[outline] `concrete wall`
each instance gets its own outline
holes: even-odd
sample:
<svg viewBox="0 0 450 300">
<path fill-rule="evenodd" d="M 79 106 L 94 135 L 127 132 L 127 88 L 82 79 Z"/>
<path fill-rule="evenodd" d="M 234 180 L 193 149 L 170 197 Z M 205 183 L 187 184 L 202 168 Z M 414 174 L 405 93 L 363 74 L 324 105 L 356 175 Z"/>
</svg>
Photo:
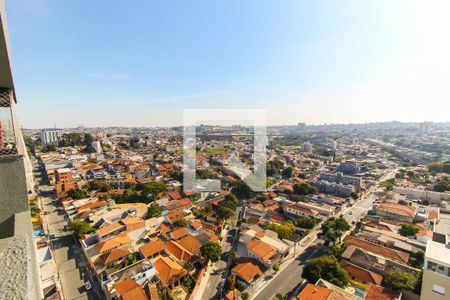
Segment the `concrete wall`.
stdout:
<svg viewBox="0 0 450 300">
<path fill-rule="evenodd" d="M 449 299 L 450 295 L 450 277 L 435 273 L 431 271 L 425 270 L 423 276 L 421 296 L 421 299 L 428 300 L 440 300 Z M 436 285 L 445 288 L 445 296 L 438 293 L 433 291 L 433 285 Z"/>
<path fill-rule="evenodd" d="M 404 194 L 411 198 L 416 199 L 430 200 L 432 204 L 438 204 L 442 202 L 444 200 L 450 200 L 450 194 L 448 193 L 444 193 L 429 191 L 420 190 L 408 188 L 395 187 L 393 192 Z"/>
<path fill-rule="evenodd" d="M 25 211 L 29 210 L 27 195 L 26 180 L 23 159 L 9 159 L 1 160 L 0 158 L 0 224 L 2 224 L 16 214 Z M 5 237 L 3 228 L 0 232 L 0 238 Z M 6 235 L 10 236 L 12 232 L 10 230 Z"/>
</svg>

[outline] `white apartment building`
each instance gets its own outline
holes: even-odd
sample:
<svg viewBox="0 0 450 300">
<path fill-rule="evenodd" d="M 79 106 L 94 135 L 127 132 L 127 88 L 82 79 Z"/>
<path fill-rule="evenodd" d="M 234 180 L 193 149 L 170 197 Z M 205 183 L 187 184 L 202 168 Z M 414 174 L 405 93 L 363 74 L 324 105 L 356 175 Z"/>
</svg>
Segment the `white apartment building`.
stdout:
<svg viewBox="0 0 450 300">
<path fill-rule="evenodd" d="M 42 130 L 40 133 L 41 141 L 43 145 L 53 144 L 57 145 L 58 144 L 60 140 L 62 135 L 60 131 L 54 130 Z"/>
<path fill-rule="evenodd" d="M 441 243 L 436 241 L 428 240 L 425 256 L 421 296 L 421 299 L 432 300 L 450 299 L 450 237 L 446 235 L 445 242 Z"/>
</svg>

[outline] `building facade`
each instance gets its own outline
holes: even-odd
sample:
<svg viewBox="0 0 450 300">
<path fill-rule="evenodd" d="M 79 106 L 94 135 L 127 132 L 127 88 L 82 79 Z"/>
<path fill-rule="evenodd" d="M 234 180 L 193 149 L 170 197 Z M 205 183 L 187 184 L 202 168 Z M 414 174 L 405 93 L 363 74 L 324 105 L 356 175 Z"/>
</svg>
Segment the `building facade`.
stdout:
<svg viewBox="0 0 450 300">
<path fill-rule="evenodd" d="M 450 237 L 446 236 L 440 242 L 433 240 L 428 241 L 425 256 L 425 257 L 421 295 L 421 299 L 433 300 L 448 299 L 450 298 Z"/>
</svg>

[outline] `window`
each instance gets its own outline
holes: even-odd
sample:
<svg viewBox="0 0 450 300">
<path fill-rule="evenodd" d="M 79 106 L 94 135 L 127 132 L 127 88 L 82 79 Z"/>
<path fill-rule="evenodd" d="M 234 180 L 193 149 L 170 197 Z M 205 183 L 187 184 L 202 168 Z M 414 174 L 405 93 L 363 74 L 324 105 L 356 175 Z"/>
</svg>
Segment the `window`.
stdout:
<svg viewBox="0 0 450 300">
<path fill-rule="evenodd" d="M 444 295 L 445 295 L 446 290 L 444 289 L 446 288 L 437 285 L 433 285 L 432 289 L 434 293 L 435 292 L 439 294 Z"/>
</svg>

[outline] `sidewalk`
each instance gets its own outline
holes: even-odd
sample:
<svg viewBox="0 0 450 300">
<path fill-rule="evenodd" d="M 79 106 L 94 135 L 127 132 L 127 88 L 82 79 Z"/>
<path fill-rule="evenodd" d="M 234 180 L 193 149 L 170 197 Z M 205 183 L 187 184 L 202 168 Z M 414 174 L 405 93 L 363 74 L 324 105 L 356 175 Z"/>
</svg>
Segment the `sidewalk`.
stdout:
<svg viewBox="0 0 450 300">
<path fill-rule="evenodd" d="M 226 267 L 226 263 L 221 260 L 220 260 L 210 265 L 212 266 L 207 266 L 207 269 L 204 276 L 201 281 L 198 288 L 199 292 L 196 296 L 195 300 L 200 299 L 204 299 L 205 295 L 209 300 L 210 295 L 214 290 L 216 285 L 218 284 L 217 281 L 218 278 L 214 278 L 216 282 L 211 282 L 209 281 L 213 281 L 211 277 L 211 276 L 215 276 L 217 277 L 219 275 L 212 275 L 212 272 L 213 273 L 223 268 L 224 268 L 224 263 Z M 223 245 L 226 241 L 226 238 L 228 234 L 228 230 L 224 229 L 221 233 L 222 239 L 221 244 L 222 250 L 223 252 Z M 222 277 L 221 274 L 220 277 Z"/>
</svg>

